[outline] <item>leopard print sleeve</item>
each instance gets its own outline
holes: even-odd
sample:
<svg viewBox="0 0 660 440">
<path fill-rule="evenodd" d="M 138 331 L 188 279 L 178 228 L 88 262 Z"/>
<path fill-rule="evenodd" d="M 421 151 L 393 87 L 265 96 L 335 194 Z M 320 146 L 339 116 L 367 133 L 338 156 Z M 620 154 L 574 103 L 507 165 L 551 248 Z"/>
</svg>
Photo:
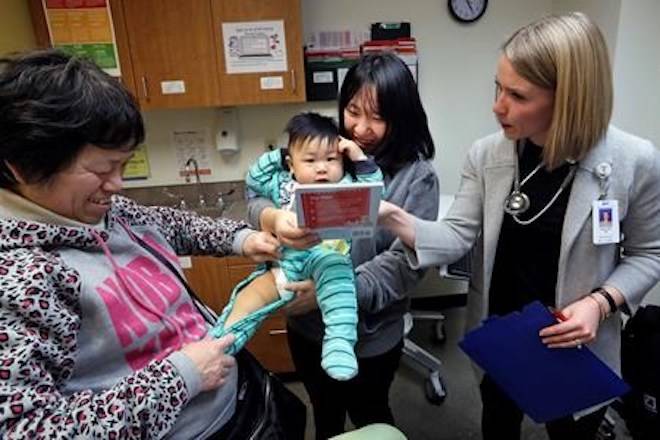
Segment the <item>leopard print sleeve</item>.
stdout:
<svg viewBox="0 0 660 440">
<path fill-rule="evenodd" d="M 171 245 L 178 255 L 210 255 L 223 256 L 232 254 L 234 241 L 239 231 L 248 228 L 248 223 L 241 221 L 236 221 L 225 218 L 214 218 L 201 216 L 193 212 L 165 207 L 149 207 L 140 205 L 129 199 L 116 195 L 113 199 L 112 215 L 121 217 L 133 225 L 150 225 L 156 227 Z"/>
<path fill-rule="evenodd" d="M 158 438 L 171 429 L 178 415 L 187 402 L 188 396 L 184 381 L 169 361 L 155 361 L 102 392 L 84 391 L 65 396 L 59 391 L 72 373 L 75 361 L 77 336 L 81 323 L 79 300 L 81 278 L 77 272 L 64 266 L 56 256 L 35 248 L 6 251 L 0 255 L 0 438 Z"/>
</svg>

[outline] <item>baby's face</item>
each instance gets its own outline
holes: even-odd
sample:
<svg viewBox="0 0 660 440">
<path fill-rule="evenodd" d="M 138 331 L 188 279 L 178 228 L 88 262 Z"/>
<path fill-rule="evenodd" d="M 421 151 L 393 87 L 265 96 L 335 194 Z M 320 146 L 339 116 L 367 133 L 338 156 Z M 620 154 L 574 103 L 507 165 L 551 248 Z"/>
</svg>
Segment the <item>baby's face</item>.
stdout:
<svg viewBox="0 0 660 440">
<path fill-rule="evenodd" d="M 331 183 L 338 182 L 344 176 L 343 162 L 343 158 L 337 149 L 337 141 L 330 143 L 320 139 L 313 139 L 289 150 L 288 164 L 295 177 L 296 181 L 303 184 L 318 183 Z"/>
</svg>

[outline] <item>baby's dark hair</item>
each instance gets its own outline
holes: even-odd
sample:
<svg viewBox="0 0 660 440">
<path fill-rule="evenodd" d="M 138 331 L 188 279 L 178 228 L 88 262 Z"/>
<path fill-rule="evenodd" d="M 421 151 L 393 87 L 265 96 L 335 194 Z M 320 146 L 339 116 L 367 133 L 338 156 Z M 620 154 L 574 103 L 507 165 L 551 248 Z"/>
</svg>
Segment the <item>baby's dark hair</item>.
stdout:
<svg viewBox="0 0 660 440">
<path fill-rule="evenodd" d="M 297 115 L 290 119 L 284 131 L 289 135 L 288 148 L 289 154 L 296 151 L 302 146 L 311 140 L 317 139 L 326 145 L 331 145 L 335 143 L 339 136 L 338 126 L 332 118 L 312 112 L 305 112 Z"/>
</svg>

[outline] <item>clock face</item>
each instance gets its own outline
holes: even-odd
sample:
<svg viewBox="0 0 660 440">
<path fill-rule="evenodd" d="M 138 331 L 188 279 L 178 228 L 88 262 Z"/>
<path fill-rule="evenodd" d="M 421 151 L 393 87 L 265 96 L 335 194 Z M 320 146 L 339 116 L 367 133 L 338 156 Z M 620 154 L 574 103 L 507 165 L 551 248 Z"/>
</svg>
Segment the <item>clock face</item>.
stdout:
<svg viewBox="0 0 660 440">
<path fill-rule="evenodd" d="M 453 17 L 459 21 L 467 23 L 476 21 L 484 14 L 489 0 L 448 0 L 449 9 Z"/>
</svg>

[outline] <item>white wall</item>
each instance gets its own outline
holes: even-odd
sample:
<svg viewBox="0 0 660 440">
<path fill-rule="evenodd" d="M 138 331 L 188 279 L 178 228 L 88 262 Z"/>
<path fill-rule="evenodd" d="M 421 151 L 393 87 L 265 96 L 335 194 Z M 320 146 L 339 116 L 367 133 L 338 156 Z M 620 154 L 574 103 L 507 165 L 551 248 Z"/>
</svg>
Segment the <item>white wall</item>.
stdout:
<svg viewBox="0 0 660 440">
<path fill-rule="evenodd" d="M 621 128 L 651 140 L 660 148 L 660 3 L 656 0 L 622 0 L 616 51 L 617 54 L 614 65 L 615 101 L 613 122 Z"/>
<path fill-rule="evenodd" d="M 453 192 L 458 188 L 459 174 L 466 151 L 474 140 L 497 129 L 491 111 L 493 95 L 493 79 L 499 44 L 516 28 L 551 11 L 551 0 L 505 0 L 491 1 L 486 13 L 479 22 L 470 26 L 461 26 L 451 19 L 447 10 L 447 2 L 440 0 L 377 0 L 302 0 L 303 23 L 305 32 L 338 28 L 367 29 L 370 23 L 377 21 L 411 21 L 413 35 L 417 38 L 420 58 L 419 78 L 422 98 L 429 117 L 432 134 L 439 149 L 435 163 L 441 179 L 442 192 Z M 229 162 L 214 156 L 214 175 L 204 181 L 241 180 L 249 163 L 262 152 L 265 141 L 276 139 L 290 116 L 303 109 L 313 109 L 335 114 L 335 102 L 327 102 L 322 104 L 245 107 L 239 108 L 241 152 Z M 215 118 L 214 110 L 147 112 L 147 141 L 152 169 L 152 178 L 145 182 L 133 182 L 129 186 L 159 185 L 182 182 L 174 163 L 169 131 L 174 127 L 181 128 L 213 125 Z"/>
<path fill-rule="evenodd" d="M 266 145 L 277 140 L 281 134 L 288 119 L 295 114 L 304 110 L 313 110 L 332 115 L 336 114 L 334 103 L 306 104 L 240 107 L 236 109 L 238 116 L 239 153 L 224 156 L 213 150 L 209 157 L 212 171 L 211 176 L 202 176 L 202 182 L 213 182 L 242 180 L 248 168 L 265 149 Z M 180 184 L 185 182 L 184 178 L 179 176 L 179 168 L 175 160 L 176 154 L 172 139 L 172 130 L 210 130 L 210 143 L 214 142 L 219 118 L 217 109 L 208 109 L 200 108 L 184 110 L 161 110 L 145 112 L 146 142 L 151 172 L 150 179 L 125 182 L 126 187 L 139 187 Z"/>
<path fill-rule="evenodd" d="M 615 99 L 613 122 L 621 128 L 653 141 L 656 147 L 660 147 L 660 33 L 658 27 L 660 23 L 660 3 L 656 0 L 621 0 L 621 8 L 614 69 Z M 646 297 L 646 302 L 660 305 L 660 284 Z"/>
<path fill-rule="evenodd" d="M 593 19 L 600 28 L 603 33 L 608 46 L 611 60 L 613 61 L 616 56 L 615 52 L 616 48 L 621 0 L 553 0 L 552 12 L 558 14 L 576 11 L 583 12 Z"/>
<path fill-rule="evenodd" d="M 458 188 L 459 174 L 466 152 L 474 140 L 497 129 L 491 110 L 494 92 L 493 79 L 499 45 L 515 28 L 551 11 L 550 0 L 521 1 L 517 0 L 491 1 L 485 15 L 475 24 L 468 26 L 458 24 L 449 15 L 446 1 L 432 0 L 379 0 L 377 8 L 374 1 L 338 0 L 303 0 L 303 19 L 306 32 L 318 30 L 346 27 L 358 29 L 376 21 L 410 21 L 413 35 L 417 39 L 419 55 L 419 85 L 424 105 L 428 115 L 431 131 L 437 147 L 436 168 L 439 173 L 442 192 L 455 192 Z"/>
</svg>

